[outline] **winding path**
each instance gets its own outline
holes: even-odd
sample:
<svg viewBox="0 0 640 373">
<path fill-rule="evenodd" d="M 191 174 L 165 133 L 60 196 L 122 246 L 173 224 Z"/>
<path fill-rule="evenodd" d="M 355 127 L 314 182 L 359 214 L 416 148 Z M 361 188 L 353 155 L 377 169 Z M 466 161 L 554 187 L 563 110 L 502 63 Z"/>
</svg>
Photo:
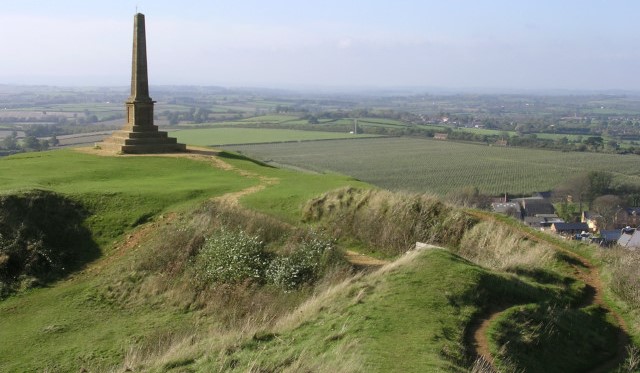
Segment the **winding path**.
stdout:
<svg viewBox="0 0 640 373">
<path fill-rule="evenodd" d="M 613 357 L 588 371 L 590 373 L 600 373 L 609 372 L 622 364 L 627 356 L 627 347 L 630 342 L 626 324 L 623 318 L 606 304 L 604 300 L 604 290 L 598 270 L 590 261 L 551 241 L 545 240 L 521 228 L 520 233 L 530 240 L 548 245 L 570 258 L 573 275 L 587 285 L 587 292 L 582 302 L 575 307 L 582 308 L 593 305 L 598 305 L 611 314 L 616 321 L 619 330 L 617 338 L 617 346 L 616 353 Z M 490 352 L 487 333 L 490 326 L 505 310 L 516 305 L 514 304 L 507 307 L 498 307 L 489 311 L 487 315 L 474 324 L 470 333 L 472 337 L 472 346 L 477 357 L 487 362 L 491 367 L 492 371 L 496 371 L 493 357 Z M 496 223 L 505 224 L 489 213 L 473 210 L 468 213 L 481 220 L 490 220 Z"/>
</svg>

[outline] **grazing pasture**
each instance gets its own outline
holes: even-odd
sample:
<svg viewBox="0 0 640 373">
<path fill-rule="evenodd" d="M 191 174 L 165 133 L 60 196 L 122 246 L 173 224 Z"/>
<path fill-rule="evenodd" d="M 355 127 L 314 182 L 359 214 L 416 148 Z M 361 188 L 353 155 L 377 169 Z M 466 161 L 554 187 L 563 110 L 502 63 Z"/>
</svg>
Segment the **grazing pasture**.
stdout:
<svg viewBox="0 0 640 373">
<path fill-rule="evenodd" d="M 640 184 L 640 160 L 639 156 L 580 152 L 564 152 L 522 148 L 501 147 L 412 138 L 376 138 L 354 141 L 330 141 L 299 143 L 230 146 L 229 150 L 238 151 L 258 159 L 269 160 L 282 165 L 289 165 L 317 172 L 329 171 L 343 173 L 384 188 L 395 190 L 426 191 L 441 194 L 469 186 L 476 186 L 481 192 L 497 195 L 504 193 L 523 194 L 550 189 L 570 177 L 594 170 L 613 172 L 616 182 Z"/>
</svg>

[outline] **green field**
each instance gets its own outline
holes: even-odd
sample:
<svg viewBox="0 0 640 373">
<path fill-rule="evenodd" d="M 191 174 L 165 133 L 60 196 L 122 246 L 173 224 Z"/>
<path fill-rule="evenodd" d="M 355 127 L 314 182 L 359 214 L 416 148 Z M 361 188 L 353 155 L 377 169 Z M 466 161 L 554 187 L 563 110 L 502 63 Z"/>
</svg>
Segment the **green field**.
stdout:
<svg viewBox="0 0 640 373">
<path fill-rule="evenodd" d="M 618 182 L 640 184 L 640 159 L 634 155 L 620 155 L 580 152 L 563 152 L 521 148 L 500 147 L 411 138 L 381 138 L 352 141 L 331 141 L 269 145 L 231 146 L 230 150 L 239 151 L 252 157 L 320 172 L 329 171 L 343 173 L 384 188 L 395 190 L 427 191 L 442 194 L 468 186 L 478 187 L 482 192 L 497 195 L 505 193 L 522 194 L 551 189 L 568 178 L 593 170 L 613 172 Z"/>
<path fill-rule="evenodd" d="M 312 131 L 284 130 L 285 129 L 263 129 L 259 128 L 255 129 L 239 128 L 208 128 L 204 129 L 183 130 L 170 132 L 170 135 L 177 138 L 179 142 L 191 145 L 207 146 L 231 144 L 242 144 L 303 141 L 337 139 L 347 139 L 357 137 L 375 137 L 375 135 L 355 135 L 347 133 Z"/>
</svg>

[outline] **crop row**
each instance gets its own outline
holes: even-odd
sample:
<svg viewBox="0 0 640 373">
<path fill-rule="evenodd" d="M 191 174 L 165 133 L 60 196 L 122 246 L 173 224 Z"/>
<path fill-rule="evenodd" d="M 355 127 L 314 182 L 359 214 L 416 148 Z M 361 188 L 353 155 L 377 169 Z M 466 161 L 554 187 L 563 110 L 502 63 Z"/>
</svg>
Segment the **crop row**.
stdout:
<svg viewBox="0 0 640 373">
<path fill-rule="evenodd" d="M 468 186 L 475 186 L 482 192 L 497 195 L 504 193 L 522 194 L 551 189 L 568 178 L 593 170 L 613 172 L 618 182 L 640 184 L 640 159 L 635 155 L 620 155 L 596 153 L 563 152 L 533 149 L 490 146 L 411 138 L 373 138 L 373 139 L 314 142 L 302 143 L 235 146 L 229 149 L 239 151 L 256 158 L 291 165 L 319 172 L 330 171 L 346 174 L 381 187 L 395 190 L 426 191 L 442 194 Z"/>
</svg>

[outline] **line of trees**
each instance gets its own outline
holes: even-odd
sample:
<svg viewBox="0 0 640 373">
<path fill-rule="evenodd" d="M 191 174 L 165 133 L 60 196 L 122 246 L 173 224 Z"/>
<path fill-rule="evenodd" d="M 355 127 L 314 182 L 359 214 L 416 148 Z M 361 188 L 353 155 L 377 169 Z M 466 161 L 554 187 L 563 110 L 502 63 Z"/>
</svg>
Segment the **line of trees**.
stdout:
<svg viewBox="0 0 640 373">
<path fill-rule="evenodd" d="M 567 221 L 577 221 L 582 211 L 590 211 L 600 215 L 605 227 L 611 227 L 614 221 L 616 213 L 622 209 L 629 207 L 638 207 L 640 203 L 640 186 L 628 184 L 615 184 L 613 174 L 603 171 L 593 171 L 569 179 L 554 189 L 554 195 L 560 203 L 557 206 L 557 212 L 559 216 Z"/>
<path fill-rule="evenodd" d="M 34 136 L 27 136 L 22 139 L 17 139 L 17 132 L 13 131 L 11 135 L 4 138 L 0 142 L 0 149 L 9 152 L 38 151 L 48 150 L 50 146 L 58 145 L 59 142 L 55 135 L 48 139 L 39 139 Z"/>
</svg>

